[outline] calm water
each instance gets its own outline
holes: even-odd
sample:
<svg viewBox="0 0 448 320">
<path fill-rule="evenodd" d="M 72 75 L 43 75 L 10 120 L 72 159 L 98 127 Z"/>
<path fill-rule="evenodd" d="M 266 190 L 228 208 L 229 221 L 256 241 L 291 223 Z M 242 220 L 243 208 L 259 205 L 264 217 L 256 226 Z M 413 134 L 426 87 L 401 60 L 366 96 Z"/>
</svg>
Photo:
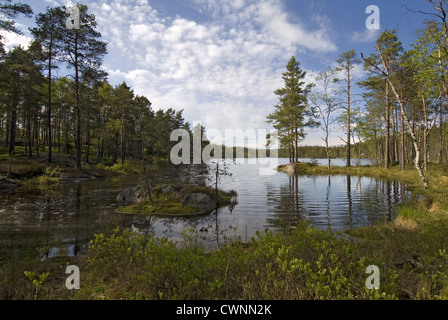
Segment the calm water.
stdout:
<svg viewBox="0 0 448 320">
<path fill-rule="evenodd" d="M 263 231 L 267 228 L 276 231 L 295 225 L 300 221 L 309 220 L 319 228 L 339 231 L 380 222 L 385 223 L 394 218 L 396 205 L 410 199 L 410 194 L 401 183 L 366 178 L 339 176 L 305 176 L 291 177 L 283 173 L 276 172 L 272 175 L 266 176 L 259 175 L 259 165 L 250 165 L 242 159 L 229 167 L 232 176 L 223 176 L 219 184 L 220 189 L 234 190 L 238 193 L 237 204 L 232 208 L 223 208 L 207 216 L 191 218 L 168 219 L 133 216 L 127 216 L 115 213 L 116 205 L 115 200 L 118 193 L 126 187 L 135 186 L 138 182 L 138 177 L 125 177 L 102 179 L 90 182 L 59 186 L 53 189 L 26 188 L 22 187 L 12 192 L 0 193 L 0 245 L 4 248 L 22 248 L 26 246 L 37 246 L 43 259 L 60 255 L 73 256 L 85 250 L 94 234 L 107 233 L 119 226 L 143 231 L 152 230 L 159 236 L 166 236 L 175 240 L 181 240 L 183 230 L 192 229 L 199 237 L 200 244 L 212 248 L 236 238 L 247 241 L 259 231 Z M 151 178 L 154 183 L 168 183 L 176 181 L 188 181 L 194 183 L 207 183 L 210 174 L 203 166 L 175 167 L 165 163 L 159 163 L 152 168 Z M 281 160 L 279 164 L 286 164 L 288 160 Z M 339 165 L 338 161 L 334 161 L 333 165 Z M 342 166 L 344 161 L 340 160 Z"/>
</svg>

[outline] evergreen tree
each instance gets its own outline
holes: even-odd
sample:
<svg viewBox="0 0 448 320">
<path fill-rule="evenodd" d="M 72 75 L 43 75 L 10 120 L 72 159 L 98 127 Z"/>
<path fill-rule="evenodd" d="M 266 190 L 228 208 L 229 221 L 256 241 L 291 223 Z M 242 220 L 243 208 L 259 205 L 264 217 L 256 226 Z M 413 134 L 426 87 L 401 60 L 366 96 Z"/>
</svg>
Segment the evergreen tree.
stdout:
<svg viewBox="0 0 448 320">
<path fill-rule="evenodd" d="M 47 12 L 43 14 L 41 13 L 36 16 L 36 23 L 37 27 L 30 29 L 33 35 L 41 44 L 44 51 L 44 56 L 43 60 L 46 65 L 48 90 L 47 120 L 48 138 L 48 162 L 52 163 L 52 151 L 53 147 L 52 142 L 52 83 L 53 82 L 52 75 L 52 71 L 57 67 L 55 63 L 57 58 L 57 54 L 62 48 L 62 44 L 63 24 L 65 20 L 65 13 L 61 7 L 56 7 L 54 8 L 47 8 Z"/>
<path fill-rule="evenodd" d="M 75 28 L 71 29 L 65 28 L 63 36 L 64 42 L 64 51 L 67 64 L 74 69 L 74 79 L 76 103 L 75 105 L 76 121 L 76 137 L 75 141 L 76 149 L 76 163 L 78 168 L 82 170 L 81 155 L 82 144 L 81 131 L 81 96 L 80 92 L 81 76 L 82 72 L 88 69 L 99 69 L 103 58 L 107 51 L 107 44 L 100 40 L 101 34 L 96 30 L 97 26 L 94 14 L 87 14 L 88 8 L 84 5 L 78 5 L 80 16 L 80 29 Z"/>
<path fill-rule="evenodd" d="M 298 150 L 299 144 L 306 136 L 305 127 L 314 127 L 318 124 L 314 120 L 314 113 L 308 102 L 308 97 L 314 84 L 306 84 L 304 81 L 306 72 L 300 69 L 300 62 L 293 56 L 287 64 L 287 70 L 283 75 L 285 87 L 274 92 L 279 97 L 280 103 L 274 107 L 277 109 L 267 117 L 269 123 L 272 123 L 279 132 L 280 136 L 280 140 L 282 144 L 291 146 L 290 159 L 297 164 L 299 157 Z"/>
<path fill-rule="evenodd" d="M 27 96 L 34 88 L 36 75 L 40 75 L 40 70 L 38 65 L 36 65 L 30 53 L 19 46 L 8 53 L 2 67 L 4 72 L 2 73 L 1 82 L 6 94 L 5 93 L 6 105 L 8 106 L 9 124 L 9 154 L 14 154 L 15 150 L 17 124 L 18 122 L 19 107 L 24 105 L 25 99 L 29 99 L 32 97 Z"/>
<path fill-rule="evenodd" d="M 115 102 L 120 110 L 120 135 L 121 157 L 121 163 L 124 164 L 126 156 L 126 141 L 127 133 L 126 135 L 127 124 L 127 120 L 131 114 L 130 110 L 132 107 L 134 96 L 134 92 L 131 88 L 127 86 L 125 82 L 124 82 L 115 88 Z"/>
<path fill-rule="evenodd" d="M 31 8 L 28 4 L 17 3 L 11 4 L 12 0 L 0 0 L 0 30 L 4 30 L 18 34 L 23 34 L 20 30 L 16 28 L 14 18 L 16 18 L 19 14 L 23 14 L 27 17 L 31 17 L 33 12 Z M 0 43 L 2 38 L 0 34 Z"/>
</svg>

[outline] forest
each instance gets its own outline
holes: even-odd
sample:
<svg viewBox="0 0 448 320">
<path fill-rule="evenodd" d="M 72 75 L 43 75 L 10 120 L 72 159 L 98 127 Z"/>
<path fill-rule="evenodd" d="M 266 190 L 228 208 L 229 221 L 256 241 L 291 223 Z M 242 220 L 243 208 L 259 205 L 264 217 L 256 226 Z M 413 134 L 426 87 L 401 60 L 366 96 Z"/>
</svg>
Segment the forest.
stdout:
<svg viewBox="0 0 448 320">
<path fill-rule="evenodd" d="M 142 160 L 145 156 L 168 157 L 170 150 L 170 133 L 176 129 L 186 129 L 191 133 L 192 127 L 183 117 L 183 110 L 166 109 L 154 111 L 147 97 L 136 95 L 131 87 L 124 82 L 116 86 L 110 84 L 102 67 L 102 60 L 107 53 L 107 44 L 101 39 L 94 16 L 89 14 L 87 6 L 80 6 L 82 29 L 68 29 L 66 25 L 67 16 L 65 7 L 48 8 L 47 12 L 36 14 L 36 27 L 31 30 L 34 39 L 27 50 L 19 46 L 6 53 L 1 43 L 0 67 L 1 71 L 0 82 L 0 145 L 2 154 L 46 157 L 51 164 L 55 153 L 75 156 L 78 169 L 82 167 L 83 163 L 123 163 L 129 158 Z M 25 4 L 13 4 L 3 1 L 1 11 L 7 17 L 12 18 L 19 14 L 32 15 L 30 7 Z M 0 22 L 4 29 L 19 33 L 12 20 L 5 20 Z M 56 77 L 56 73 L 65 75 Z"/>
</svg>

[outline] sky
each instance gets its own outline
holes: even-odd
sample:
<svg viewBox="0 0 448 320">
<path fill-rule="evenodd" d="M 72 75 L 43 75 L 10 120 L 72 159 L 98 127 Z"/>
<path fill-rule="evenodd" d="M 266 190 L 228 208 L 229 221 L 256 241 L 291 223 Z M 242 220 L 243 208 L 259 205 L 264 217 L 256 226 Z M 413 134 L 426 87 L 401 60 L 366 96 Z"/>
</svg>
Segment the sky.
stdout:
<svg viewBox="0 0 448 320">
<path fill-rule="evenodd" d="M 99 32 L 108 44 L 108 54 L 102 63 L 111 85 L 118 85 L 124 81 L 133 88 L 135 94 L 146 96 L 152 103 L 153 110 L 173 108 L 177 110 L 183 109 L 185 119 L 193 124 L 200 123 L 209 130 L 213 129 L 225 135 L 225 131 L 230 129 L 253 130 L 272 129 L 266 121 L 266 116 L 273 111 L 279 99 L 273 92 L 284 86 L 282 75 L 290 58 L 294 55 L 307 73 L 306 83 L 315 82 L 314 76 L 330 67 L 336 67 L 336 61 L 342 53 L 353 49 L 367 56 L 374 51 L 376 38 L 386 29 L 395 29 L 404 48 L 408 50 L 417 37 L 416 31 L 429 16 L 412 12 L 407 9 L 435 12 L 432 5 L 424 0 L 200 0 L 83 0 L 91 13 L 95 14 Z M 6 46 L 9 50 L 16 45 L 27 46 L 31 38 L 28 28 L 34 26 L 34 18 L 21 18 L 16 20 L 24 35 L 3 34 Z M 76 2 L 68 0 L 21 0 L 33 7 L 34 13 L 45 12 L 47 7 L 62 5 L 70 6 Z M 368 30 L 366 22 L 373 12 L 365 13 L 369 5 L 376 5 L 380 11 L 380 29 Z M 307 130 L 308 135 L 302 145 L 323 145 L 323 134 L 321 129 Z M 330 139 L 331 145 L 341 145 L 344 134 L 342 128 L 334 128 Z M 360 64 L 353 72 L 354 83 L 367 77 Z M 249 147 L 262 146 L 266 140 L 260 135 L 258 139 L 247 142 Z M 354 94 L 360 94 L 360 90 L 355 87 Z"/>
</svg>

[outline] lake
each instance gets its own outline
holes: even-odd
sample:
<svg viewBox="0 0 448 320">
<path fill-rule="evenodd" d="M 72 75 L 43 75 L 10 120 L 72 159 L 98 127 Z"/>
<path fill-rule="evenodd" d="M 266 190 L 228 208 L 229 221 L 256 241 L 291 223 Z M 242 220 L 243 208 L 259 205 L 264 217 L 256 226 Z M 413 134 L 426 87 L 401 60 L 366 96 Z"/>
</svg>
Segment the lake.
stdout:
<svg viewBox="0 0 448 320">
<path fill-rule="evenodd" d="M 20 250 L 25 247 L 38 247 L 42 259 L 58 256 L 73 256 L 85 251 L 94 234 L 110 232 L 119 226 L 143 232 L 152 231 L 158 236 L 165 236 L 174 240 L 181 240 L 183 231 L 190 229 L 198 237 L 199 244 L 208 248 L 215 248 L 234 239 L 248 241 L 259 232 L 269 229 L 276 232 L 294 226 L 300 221 L 308 220 L 318 228 L 339 231 L 380 223 L 387 223 L 394 218 L 397 205 L 410 200 L 411 194 L 404 184 L 365 177 L 335 176 L 289 176 L 285 173 L 275 172 L 271 175 L 260 175 L 260 166 L 242 159 L 228 166 L 232 176 L 222 176 L 218 188 L 225 190 L 234 190 L 238 193 L 237 202 L 232 208 L 222 208 L 209 215 L 191 218 L 153 218 L 136 215 L 124 215 L 116 213 L 116 196 L 123 188 L 138 185 L 138 177 L 115 177 L 49 188 L 22 187 L 12 192 L 0 193 L 0 247 Z M 158 162 L 152 167 L 150 175 L 153 183 L 169 183 L 179 181 L 195 183 L 210 183 L 211 173 L 203 166 L 187 166 L 177 167 L 165 162 Z M 332 165 L 345 165 L 345 160 L 334 160 Z M 288 159 L 280 159 L 279 164 L 288 164 Z M 324 165 L 327 160 L 317 160 Z M 364 160 L 363 164 L 369 165 L 370 161 Z"/>
</svg>

